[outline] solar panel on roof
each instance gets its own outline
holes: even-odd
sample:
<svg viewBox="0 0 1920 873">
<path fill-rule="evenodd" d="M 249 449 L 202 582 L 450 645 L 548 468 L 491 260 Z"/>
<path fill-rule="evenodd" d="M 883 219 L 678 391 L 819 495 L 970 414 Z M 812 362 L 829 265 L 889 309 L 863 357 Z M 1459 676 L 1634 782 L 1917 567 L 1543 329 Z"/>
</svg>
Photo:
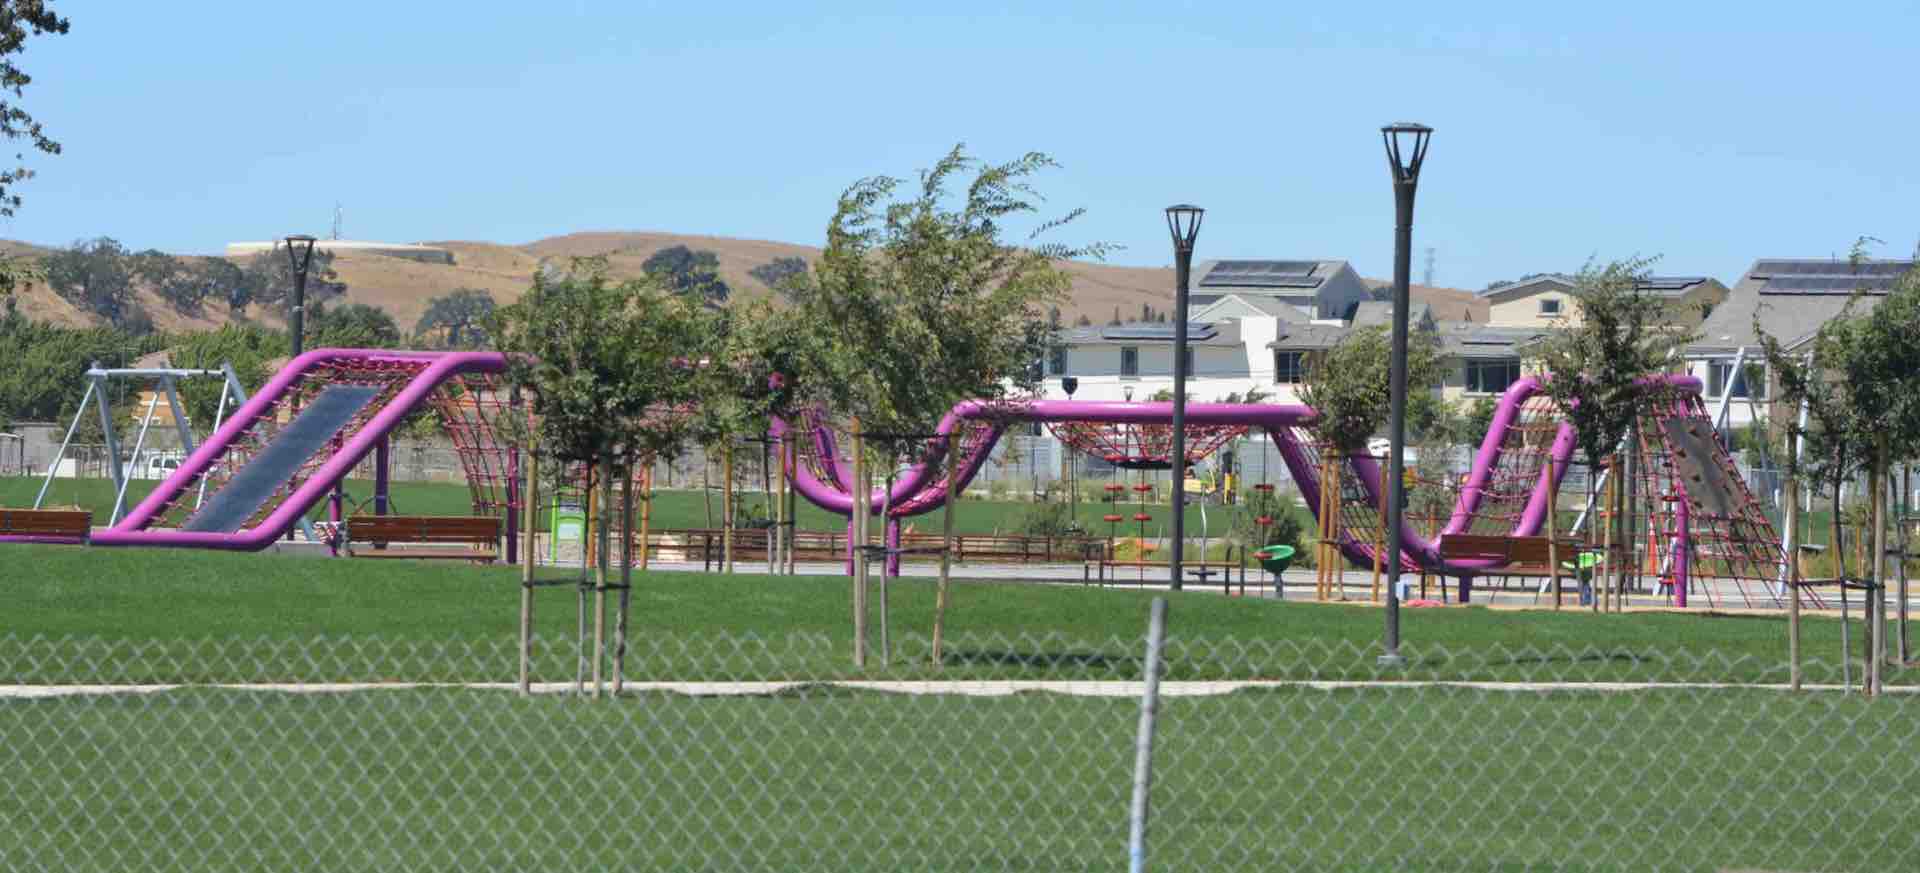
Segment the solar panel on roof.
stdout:
<svg viewBox="0 0 1920 873">
<path fill-rule="evenodd" d="M 1668 291 L 1680 290 L 1705 281 L 1705 277 L 1650 277 L 1639 284 L 1639 287 L 1647 290 Z"/>
<path fill-rule="evenodd" d="M 1890 278 L 1883 276 L 1857 275 L 1775 275 L 1759 290 L 1763 294 L 1847 294 L 1857 290 L 1885 290 L 1891 286 Z"/>
<path fill-rule="evenodd" d="M 1175 338 L 1174 325 L 1170 324 L 1146 324 L 1111 326 L 1102 329 L 1101 336 L 1108 339 L 1161 340 L 1171 341 Z M 1205 340 L 1214 338 L 1217 334 L 1216 328 L 1209 324 L 1188 324 L 1188 340 Z"/>
<path fill-rule="evenodd" d="M 1221 261 L 1217 262 L 1199 282 L 1200 286 L 1283 287 L 1317 287 L 1321 280 L 1310 278 L 1319 265 L 1313 261 Z"/>
</svg>

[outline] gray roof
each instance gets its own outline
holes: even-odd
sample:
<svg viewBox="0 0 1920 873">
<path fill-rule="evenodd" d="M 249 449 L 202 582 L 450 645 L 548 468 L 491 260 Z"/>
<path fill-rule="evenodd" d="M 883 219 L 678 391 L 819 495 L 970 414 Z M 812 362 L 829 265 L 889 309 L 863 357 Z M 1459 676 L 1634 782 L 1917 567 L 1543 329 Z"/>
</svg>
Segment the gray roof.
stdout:
<svg viewBox="0 0 1920 873">
<path fill-rule="evenodd" d="M 1496 327 L 1472 322 L 1446 321 L 1437 324 L 1436 329 L 1443 356 L 1463 358 L 1506 358 L 1520 356 L 1525 345 L 1549 333 L 1551 329 L 1542 327 Z"/>
<path fill-rule="evenodd" d="M 1866 260 L 1857 267 L 1848 259 L 1768 259 L 1757 260 L 1722 303 L 1715 307 L 1699 329 L 1699 339 L 1689 346 L 1690 353 L 1729 353 L 1742 346 L 1755 347 L 1760 341 L 1753 327 L 1757 318 L 1761 330 L 1791 348 L 1811 338 L 1822 325 L 1846 311 L 1856 289 L 1864 291 L 1853 309 L 1865 313 L 1878 303 L 1894 279 L 1916 265 L 1912 260 Z"/>
<path fill-rule="evenodd" d="M 1480 291 L 1477 296 L 1484 298 L 1517 293 L 1523 295 L 1554 287 L 1570 291 L 1575 285 L 1575 277 L 1565 274 L 1553 273 L 1533 277 L 1527 280 Z M 1682 297 L 1704 283 L 1713 281 L 1710 277 L 1698 276 L 1648 276 L 1638 284 L 1639 290 L 1646 294 L 1665 297 Z"/>
<path fill-rule="evenodd" d="M 1281 325 L 1277 339 L 1269 344 L 1269 348 L 1310 351 L 1328 349 L 1338 344 L 1350 331 L 1349 327 L 1327 324 L 1297 323 L 1286 323 Z"/>
<path fill-rule="evenodd" d="M 1477 296 L 1485 298 L 1497 295 L 1502 295 L 1518 291 L 1529 293 L 1540 289 L 1536 286 L 1556 285 L 1571 288 L 1573 284 L 1573 277 L 1558 273 L 1550 273 L 1529 278 L 1525 280 L 1478 291 Z"/>
<path fill-rule="evenodd" d="M 1390 326 L 1392 322 L 1393 307 L 1389 301 L 1363 301 L 1357 305 L 1351 320 L 1351 327 Z M 1410 301 L 1409 324 L 1416 327 L 1433 324 L 1432 308 L 1424 302 Z"/>
<path fill-rule="evenodd" d="M 1226 299 L 1231 298 L 1259 312 L 1284 320 L 1306 320 L 1307 316 L 1298 307 L 1279 298 L 1271 295 L 1230 293 L 1222 295 L 1216 295 L 1204 305 L 1209 306 Z M 1198 294 L 1189 299 L 1192 308 L 1202 308 L 1203 304 L 1194 301 L 1198 299 Z"/>
<path fill-rule="evenodd" d="M 1174 342 L 1174 325 L 1169 322 L 1128 322 L 1120 325 L 1108 325 L 1070 328 L 1062 333 L 1063 342 L 1072 345 L 1133 345 Z M 1205 324 L 1189 323 L 1189 346 L 1238 346 L 1242 344 L 1239 322 L 1235 319 Z"/>
<path fill-rule="evenodd" d="M 1326 281 L 1347 266 L 1344 260 L 1305 259 L 1289 260 L 1263 259 L 1219 259 L 1200 262 L 1194 266 L 1192 290 L 1196 293 L 1231 293 L 1235 290 L 1253 291 L 1265 295 L 1294 296 L 1310 296 Z"/>
</svg>

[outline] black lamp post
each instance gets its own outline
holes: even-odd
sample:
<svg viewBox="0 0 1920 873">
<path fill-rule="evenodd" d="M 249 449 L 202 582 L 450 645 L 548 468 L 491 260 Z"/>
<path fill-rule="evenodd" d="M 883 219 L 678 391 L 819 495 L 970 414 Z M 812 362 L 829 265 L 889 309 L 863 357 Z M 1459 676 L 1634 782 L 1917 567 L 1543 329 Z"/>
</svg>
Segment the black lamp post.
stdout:
<svg viewBox="0 0 1920 873">
<path fill-rule="evenodd" d="M 289 319 L 292 357 L 298 357 L 304 351 L 304 302 L 307 277 L 316 240 L 314 236 L 302 234 L 288 235 L 284 240 L 294 276 L 294 287 Z"/>
<path fill-rule="evenodd" d="M 1186 204 L 1169 206 L 1165 212 L 1175 251 L 1176 273 L 1176 298 L 1174 308 L 1175 335 L 1174 339 L 1172 437 L 1170 461 L 1174 479 L 1172 501 L 1172 540 L 1170 560 L 1170 588 L 1177 591 L 1183 588 L 1185 444 L 1184 427 L 1186 399 L 1185 385 L 1187 365 L 1189 276 L 1194 246 L 1204 213 L 1202 208 Z"/>
<path fill-rule="evenodd" d="M 1381 128 L 1392 178 L 1396 204 L 1395 254 L 1390 375 L 1390 404 L 1388 478 L 1388 510 L 1385 563 L 1388 575 L 1383 666 L 1400 666 L 1405 663 L 1400 651 L 1399 601 L 1401 568 L 1401 532 L 1405 507 L 1404 465 L 1405 415 L 1408 388 L 1407 357 L 1413 212 L 1418 179 L 1433 129 L 1422 124 L 1401 122 Z"/>
</svg>

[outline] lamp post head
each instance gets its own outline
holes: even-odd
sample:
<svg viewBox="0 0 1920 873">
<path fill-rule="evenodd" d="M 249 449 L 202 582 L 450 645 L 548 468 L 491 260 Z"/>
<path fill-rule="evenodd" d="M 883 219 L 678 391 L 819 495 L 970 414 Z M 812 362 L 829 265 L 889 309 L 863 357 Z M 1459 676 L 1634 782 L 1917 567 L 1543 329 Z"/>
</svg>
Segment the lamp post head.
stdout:
<svg viewBox="0 0 1920 873">
<path fill-rule="evenodd" d="M 1433 129 L 1423 124 L 1408 122 L 1398 122 L 1381 128 L 1391 172 L 1396 184 L 1416 185 Z"/>
<path fill-rule="evenodd" d="M 1131 403 L 1134 392 L 1134 387 L 1130 385 L 1124 386 L 1123 387 L 1122 391 L 1125 402 Z"/>
<path fill-rule="evenodd" d="M 1078 388 L 1078 377 L 1066 376 L 1061 378 L 1061 387 L 1070 400 Z"/>
<path fill-rule="evenodd" d="M 293 234 L 284 238 L 291 266 L 298 273 L 304 274 L 308 269 L 317 238 L 313 236 L 304 234 Z"/>
<path fill-rule="evenodd" d="M 1176 252 L 1191 253 L 1203 219 L 1204 209 L 1190 204 L 1177 204 L 1166 208 L 1165 212 L 1170 233 Z"/>
</svg>

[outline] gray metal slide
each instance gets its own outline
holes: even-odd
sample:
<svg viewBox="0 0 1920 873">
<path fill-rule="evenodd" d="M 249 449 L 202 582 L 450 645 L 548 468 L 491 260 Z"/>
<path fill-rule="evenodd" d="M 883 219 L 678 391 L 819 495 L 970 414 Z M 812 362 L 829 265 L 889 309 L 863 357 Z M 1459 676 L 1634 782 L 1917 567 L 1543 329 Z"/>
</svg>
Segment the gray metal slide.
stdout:
<svg viewBox="0 0 1920 873">
<path fill-rule="evenodd" d="M 235 533 L 283 486 L 381 391 L 375 386 L 336 385 L 325 388 L 233 476 L 217 491 L 208 495 L 201 507 L 184 525 L 186 531 Z"/>
</svg>

